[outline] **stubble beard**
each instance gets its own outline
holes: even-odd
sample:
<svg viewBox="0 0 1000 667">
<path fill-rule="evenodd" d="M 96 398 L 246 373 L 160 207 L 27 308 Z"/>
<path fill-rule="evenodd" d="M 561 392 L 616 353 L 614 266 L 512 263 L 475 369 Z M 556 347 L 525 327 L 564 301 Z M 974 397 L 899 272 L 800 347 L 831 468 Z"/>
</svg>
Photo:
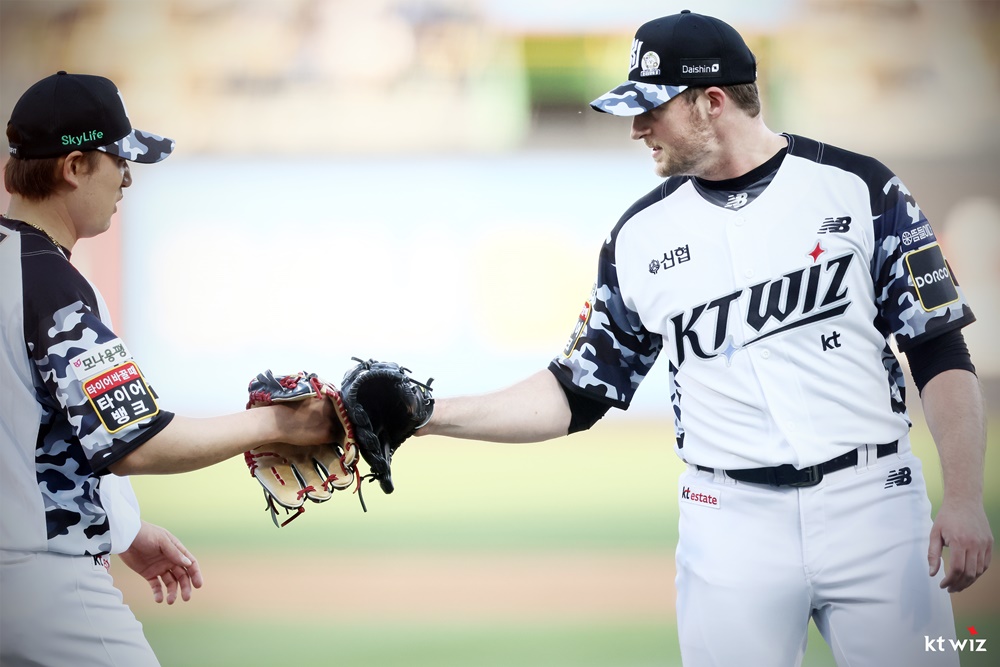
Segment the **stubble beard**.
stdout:
<svg viewBox="0 0 1000 667">
<path fill-rule="evenodd" d="M 668 178 L 674 176 L 700 176 L 700 166 L 707 156 L 706 150 L 711 138 L 711 131 L 708 121 L 697 115 L 696 109 L 692 108 L 690 119 L 690 128 L 686 133 L 683 139 L 668 150 L 662 148 L 665 159 L 656 163 L 655 168 L 656 174 L 662 178 Z"/>
</svg>

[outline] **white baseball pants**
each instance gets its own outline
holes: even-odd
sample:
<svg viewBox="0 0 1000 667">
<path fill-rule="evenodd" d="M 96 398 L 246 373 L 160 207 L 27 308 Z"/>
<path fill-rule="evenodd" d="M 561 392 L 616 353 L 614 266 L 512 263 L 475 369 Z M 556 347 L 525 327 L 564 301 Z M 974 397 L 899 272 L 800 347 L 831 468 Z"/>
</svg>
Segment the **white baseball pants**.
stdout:
<svg viewBox="0 0 1000 667">
<path fill-rule="evenodd" d="M 927 553 L 932 514 L 920 463 L 903 438 L 899 453 L 876 459 L 874 446 L 859 449 L 859 464 L 827 475 L 817 486 L 801 488 L 773 487 L 737 482 L 719 472 L 702 471 L 692 466 L 680 476 L 680 529 L 676 556 L 678 629 L 684 667 L 798 667 L 805 652 L 809 619 L 813 620 L 831 648 L 839 667 L 880 667 L 957 666 L 959 657 L 947 641 L 956 637 L 950 596 L 938 586 L 945 567 L 933 578 L 928 575 Z"/>
<path fill-rule="evenodd" d="M 90 556 L 71 556 L 53 553 L 34 553 L 2 551 L 0 555 L 0 664 L 4 667 L 158 667 L 159 663 L 143 633 L 141 624 L 125 604 L 106 567 Z"/>
</svg>

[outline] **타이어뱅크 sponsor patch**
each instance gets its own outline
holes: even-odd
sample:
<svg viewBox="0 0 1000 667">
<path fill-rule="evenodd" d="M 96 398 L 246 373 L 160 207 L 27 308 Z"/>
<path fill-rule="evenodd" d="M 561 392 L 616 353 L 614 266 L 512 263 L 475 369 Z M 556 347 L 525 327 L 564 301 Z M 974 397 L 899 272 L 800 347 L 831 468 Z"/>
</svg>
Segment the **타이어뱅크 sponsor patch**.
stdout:
<svg viewBox="0 0 1000 667">
<path fill-rule="evenodd" d="M 133 360 L 87 379 L 82 384 L 85 394 L 108 433 L 114 433 L 134 424 L 155 416 L 159 411 L 154 395 Z"/>
<path fill-rule="evenodd" d="M 959 298 L 957 287 L 939 244 L 935 243 L 909 253 L 905 257 L 906 266 L 923 310 L 929 312 L 957 302 Z"/>
</svg>

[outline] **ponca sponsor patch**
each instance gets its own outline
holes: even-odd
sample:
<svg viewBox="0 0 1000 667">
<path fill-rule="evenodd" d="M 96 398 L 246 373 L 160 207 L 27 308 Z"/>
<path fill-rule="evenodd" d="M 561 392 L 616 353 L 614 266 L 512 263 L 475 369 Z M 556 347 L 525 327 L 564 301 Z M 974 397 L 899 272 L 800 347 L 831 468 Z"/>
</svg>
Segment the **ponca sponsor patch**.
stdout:
<svg viewBox="0 0 1000 667">
<path fill-rule="evenodd" d="M 906 264 L 920 303 L 923 309 L 928 312 L 957 302 L 959 298 L 955 282 L 939 245 L 935 243 L 919 250 L 908 253 L 905 257 Z"/>
<path fill-rule="evenodd" d="M 109 433 L 114 433 L 136 423 L 155 416 L 159 410 L 154 397 L 135 363 L 130 361 L 85 381 L 83 385 L 85 394 Z"/>
</svg>

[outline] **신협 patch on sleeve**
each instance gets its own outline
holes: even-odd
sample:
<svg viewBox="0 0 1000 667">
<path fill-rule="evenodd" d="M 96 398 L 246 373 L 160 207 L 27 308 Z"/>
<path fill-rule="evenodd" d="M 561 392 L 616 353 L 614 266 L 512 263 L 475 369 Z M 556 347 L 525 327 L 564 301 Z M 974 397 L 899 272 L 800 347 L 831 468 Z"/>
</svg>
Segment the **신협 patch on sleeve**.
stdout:
<svg viewBox="0 0 1000 667">
<path fill-rule="evenodd" d="M 905 255 L 905 261 L 911 281 L 915 288 L 921 307 L 928 312 L 944 307 L 959 301 L 958 290 L 939 244 L 935 243 Z"/>
<path fill-rule="evenodd" d="M 159 409 L 153 394 L 134 361 L 130 361 L 83 381 L 82 385 L 86 396 L 108 433 L 114 433 L 134 424 L 158 415 Z"/>
</svg>

